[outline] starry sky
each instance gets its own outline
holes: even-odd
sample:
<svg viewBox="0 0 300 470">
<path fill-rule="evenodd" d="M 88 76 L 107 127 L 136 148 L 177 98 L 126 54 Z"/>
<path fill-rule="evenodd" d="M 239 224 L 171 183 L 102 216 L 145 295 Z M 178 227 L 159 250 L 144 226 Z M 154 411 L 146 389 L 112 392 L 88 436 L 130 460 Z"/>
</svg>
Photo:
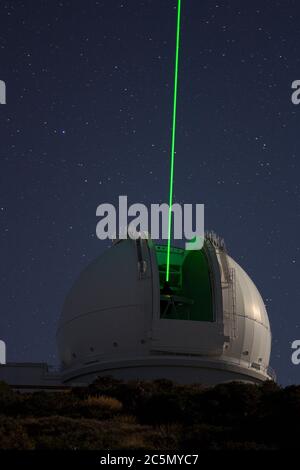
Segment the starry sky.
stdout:
<svg viewBox="0 0 300 470">
<path fill-rule="evenodd" d="M 46 361 L 57 366 L 55 331 L 65 295 L 80 271 L 109 245 L 96 239 L 96 207 L 103 202 L 117 203 L 118 195 L 128 195 L 129 202 L 155 203 L 168 202 L 169 163 L 173 94 L 173 79 L 177 0 L 2 0 L 0 8 L 0 77 L 7 85 L 7 105 L 0 105 L 0 282 L 1 296 L 0 337 L 7 342 L 8 361 Z M 227 249 L 255 281 L 267 306 L 273 332 L 272 366 L 283 384 L 300 383 L 300 367 L 291 363 L 291 341 L 300 338 L 300 238 L 299 134 L 300 108 L 291 103 L 291 83 L 300 78 L 300 3 L 294 0 L 182 0 L 182 36 L 179 79 L 178 126 L 175 171 L 175 203 L 205 203 L 206 229 L 212 229 L 225 238 Z"/>
</svg>

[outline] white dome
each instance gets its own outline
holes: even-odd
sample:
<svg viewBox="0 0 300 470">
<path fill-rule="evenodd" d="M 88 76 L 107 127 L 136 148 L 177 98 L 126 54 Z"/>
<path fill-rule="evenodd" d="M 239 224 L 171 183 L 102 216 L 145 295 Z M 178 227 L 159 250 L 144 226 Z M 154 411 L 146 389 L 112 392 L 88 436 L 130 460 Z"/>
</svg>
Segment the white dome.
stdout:
<svg viewBox="0 0 300 470">
<path fill-rule="evenodd" d="M 73 286 L 65 301 L 57 332 L 57 340 L 65 381 L 90 381 L 99 375 L 115 375 L 122 378 L 149 378 L 164 377 L 184 382 L 198 382 L 216 383 L 228 380 L 248 380 L 256 382 L 270 378 L 268 370 L 271 342 L 270 325 L 264 304 L 258 291 L 249 277 L 239 265 L 223 251 L 207 240 L 201 252 L 186 252 L 180 249 L 172 248 L 174 274 L 172 282 L 172 292 L 166 294 L 162 285 L 164 246 L 155 247 L 151 240 L 126 240 L 115 245 L 98 258 L 83 271 Z"/>
</svg>

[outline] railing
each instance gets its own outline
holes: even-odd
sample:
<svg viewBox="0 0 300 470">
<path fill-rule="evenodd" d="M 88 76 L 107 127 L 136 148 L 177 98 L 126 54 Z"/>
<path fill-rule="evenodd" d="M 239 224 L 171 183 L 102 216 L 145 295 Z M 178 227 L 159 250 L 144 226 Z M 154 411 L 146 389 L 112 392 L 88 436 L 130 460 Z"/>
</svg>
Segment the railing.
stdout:
<svg viewBox="0 0 300 470">
<path fill-rule="evenodd" d="M 232 339 L 237 338 L 237 327 L 236 304 L 236 285 L 235 272 L 234 268 L 228 268 L 227 279 L 222 282 L 223 299 L 225 300 L 224 311 L 224 319 L 226 319 L 225 326 L 225 333 Z M 225 293 L 227 293 L 227 299 L 225 294 Z"/>
</svg>

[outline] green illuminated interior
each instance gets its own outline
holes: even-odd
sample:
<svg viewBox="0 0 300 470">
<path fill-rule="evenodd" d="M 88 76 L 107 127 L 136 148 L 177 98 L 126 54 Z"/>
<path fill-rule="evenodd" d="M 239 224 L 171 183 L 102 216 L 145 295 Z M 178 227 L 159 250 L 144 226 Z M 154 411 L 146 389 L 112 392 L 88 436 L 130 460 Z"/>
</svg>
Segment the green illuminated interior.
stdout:
<svg viewBox="0 0 300 470">
<path fill-rule="evenodd" d="M 156 245 L 156 251 L 160 280 L 160 318 L 199 321 L 214 321 L 211 281 L 208 262 L 205 252 L 202 250 L 187 251 L 183 249 L 171 247 L 170 252 L 169 280 L 166 286 L 166 276 L 168 252 L 168 247 L 164 245 Z"/>
</svg>

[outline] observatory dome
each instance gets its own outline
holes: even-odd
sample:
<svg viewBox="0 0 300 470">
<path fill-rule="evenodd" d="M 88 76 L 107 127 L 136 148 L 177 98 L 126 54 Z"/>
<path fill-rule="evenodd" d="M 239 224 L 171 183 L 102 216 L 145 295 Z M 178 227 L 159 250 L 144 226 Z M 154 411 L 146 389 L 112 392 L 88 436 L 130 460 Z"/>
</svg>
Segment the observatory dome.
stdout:
<svg viewBox="0 0 300 470">
<path fill-rule="evenodd" d="M 264 303 L 255 285 L 246 273 L 227 253 L 223 242 L 213 234 L 207 234 L 203 248 L 196 251 L 187 251 L 175 247 L 171 249 L 170 279 L 167 285 L 165 281 L 167 248 L 163 245 L 155 245 L 152 240 L 123 240 L 115 244 L 84 269 L 66 297 L 57 332 L 57 340 L 64 381 L 70 383 L 88 383 L 103 375 L 111 375 L 125 379 L 144 379 L 167 378 L 184 383 L 198 382 L 212 384 L 234 380 L 258 382 L 273 378 L 269 365 L 271 342 L 270 324 Z"/>
</svg>

